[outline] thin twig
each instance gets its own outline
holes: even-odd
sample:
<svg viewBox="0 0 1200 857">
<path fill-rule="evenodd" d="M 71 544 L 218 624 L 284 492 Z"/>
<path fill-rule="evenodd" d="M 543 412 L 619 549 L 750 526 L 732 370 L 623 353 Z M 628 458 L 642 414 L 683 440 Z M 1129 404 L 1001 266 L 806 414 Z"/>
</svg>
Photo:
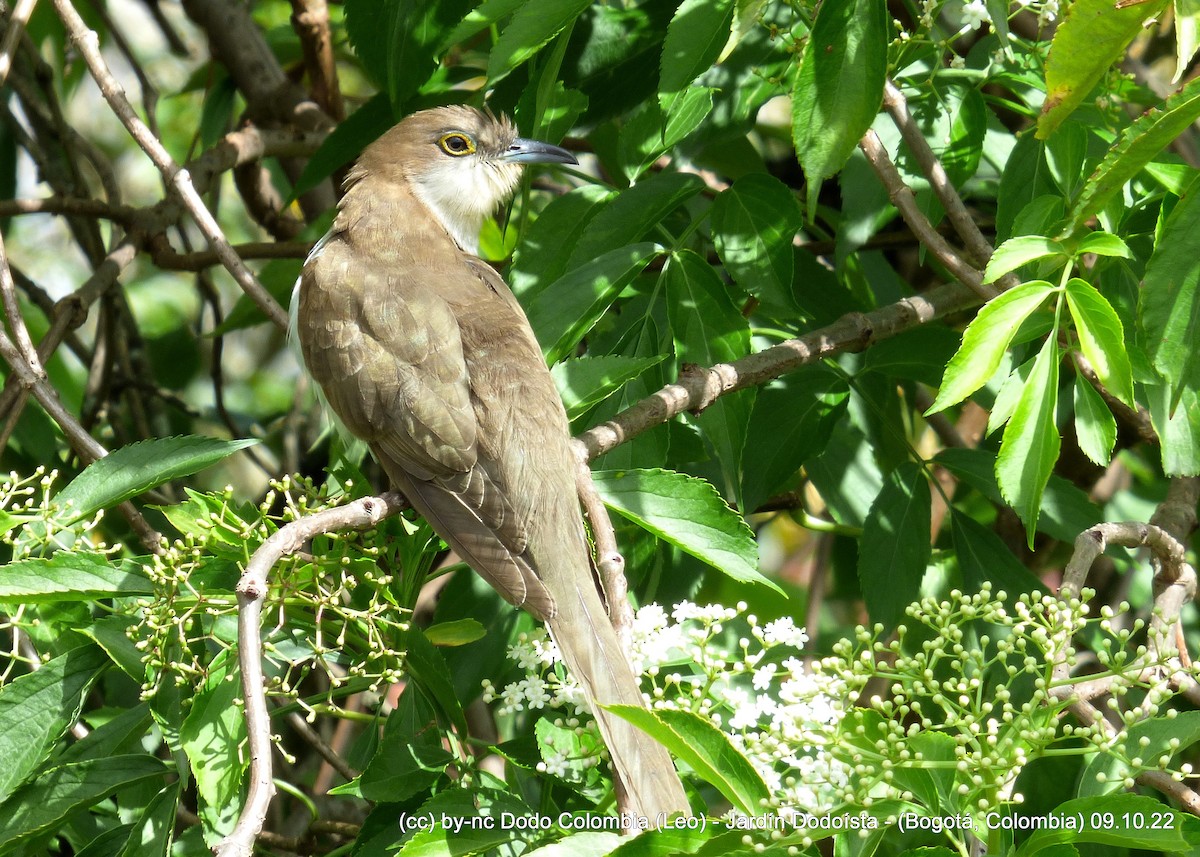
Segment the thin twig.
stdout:
<svg viewBox="0 0 1200 857">
<path fill-rule="evenodd" d="M 886 80 L 884 88 L 883 106 L 892 117 L 902 137 L 944 208 L 948 219 L 962 240 L 977 266 L 983 267 L 991 257 L 993 250 L 992 246 L 982 234 L 945 171 L 943 166 L 908 110 L 907 102 L 902 92 L 891 80 Z"/>
<path fill-rule="evenodd" d="M 903 180 L 883 145 L 874 131 L 868 131 L 860 141 L 859 146 L 886 189 L 890 200 L 897 208 L 909 227 L 952 276 L 971 289 L 985 302 L 999 293 L 991 286 L 983 283 L 980 271 L 968 264 L 932 226 L 917 204 L 914 193 Z"/>
<path fill-rule="evenodd" d="M 610 619 L 622 647 L 627 654 L 632 650 L 633 612 L 628 600 L 628 585 L 624 574 L 625 562 L 617 544 L 614 528 L 606 507 L 596 488 L 588 461 L 587 449 L 581 442 L 573 441 L 572 448 L 577 458 L 576 477 L 576 488 L 593 536 L 596 567 L 607 602 Z"/>
<path fill-rule="evenodd" d="M 249 856 L 252 852 L 255 840 L 262 828 L 273 792 L 271 754 L 270 720 L 263 689 L 261 615 L 270 570 L 282 557 L 295 553 L 314 536 L 332 531 L 369 529 L 385 518 L 407 507 L 404 497 L 396 493 L 388 493 L 375 497 L 366 497 L 343 506 L 306 516 L 281 527 L 254 552 L 237 586 L 239 609 L 239 656 L 250 754 L 249 789 L 241 815 L 233 830 L 213 849 L 217 857 Z"/>
<path fill-rule="evenodd" d="M 160 142 L 138 116 L 109 69 L 99 49 L 98 35 L 89 29 L 69 0 L 53 0 L 71 40 L 84 58 L 103 96 L 134 139 L 160 171 L 167 185 L 174 190 L 185 208 L 189 211 L 212 248 L 238 284 L 278 327 L 286 330 L 288 323 L 287 314 L 245 265 L 224 236 L 219 226 L 197 192 L 188 171 L 179 167 Z"/>
<path fill-rule="evenodd" d="M 37 0 L 17 0 L 12 13 L 7 21 L 2 43 L 0 43 L 0 86 L 4 85 L 10 72 L 15 51 L 36 4 Z"/>
</svg>

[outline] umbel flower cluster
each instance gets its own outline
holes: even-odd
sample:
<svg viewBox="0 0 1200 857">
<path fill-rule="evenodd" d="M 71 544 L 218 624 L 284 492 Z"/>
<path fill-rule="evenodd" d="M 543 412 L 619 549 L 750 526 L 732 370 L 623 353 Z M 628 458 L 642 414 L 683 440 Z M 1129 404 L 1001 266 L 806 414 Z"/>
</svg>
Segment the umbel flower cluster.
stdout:
<svg viewBox="0 0 1200 857">
<path fill-rule="evenodd" d="M 986 586 L 977 594 L 951 593 L 944 600 L 926 599 L 907 608 L 910 621 L 885 638 L 883 628 L 857 628 L 854 637 L 835 644 L 828 658 L 802 660 L 807 635 L 788 618 L 762 623 L 745 607 L 703 606 L 682 602 L 669 612 L 653 603 L 638 610 L 633 628 L 633 662 L 643 676 L 643 692 L 652 709 L 684 709 L 711 719 L 760 775 L 772 794 L 770 810 L 785 818 L 877 805 L 888 799 L 922 804 L 912 773 L 924 768 L 948 779 L 957 810 L 971 815 L 1022 802 L 1014 787 L 1024 766 L 1054 746 L 1055 755 L 1101 751 L 1113 762 L 1094 776 L 1101 782 L 1118 769 L 1123 786 L 1144 770 L 1162 770 L 1178 781 L 1191 774 L 1190 766 L 1171 767 L 1173 752 L 1145 753 L 1144 743 L 1103 721 L 1081 722 L 1065 715 L 1071 694 L 1058 691 L 1081 681 L 1107 681 L 1111 718 L 1129 724 L 1174 717 L 1167 676 L 1180 674 L 1178 662 L 1150 663 L 1147 650 L 1130 643 L 1142 630 L 1140 619 L 1124 626 L 1107 607 L 1099 620 L 1089 619 L 1088 593 L 1068 601 L 1036 593 L 1013 599 Z M 563 751 L 551 741 L 541 741 L 542 769 L 558 777 L 595 766 L 603 749 L 579 688 L 563 669 L 556 646 L 543 630 L 523 635 L 508 653 L 526 675 L 500 689 L 485 681 L 484 699 L 498 704 L 500 714 L 533 713 L 549 725 L 590 736 Z M 1055 678 L 1055 664 L 1076 665 L 1087 660 L 1088 674 Z M 1083 638 L 1091 645 L 1086 660 L 1075 648 Z"/>
</svg>

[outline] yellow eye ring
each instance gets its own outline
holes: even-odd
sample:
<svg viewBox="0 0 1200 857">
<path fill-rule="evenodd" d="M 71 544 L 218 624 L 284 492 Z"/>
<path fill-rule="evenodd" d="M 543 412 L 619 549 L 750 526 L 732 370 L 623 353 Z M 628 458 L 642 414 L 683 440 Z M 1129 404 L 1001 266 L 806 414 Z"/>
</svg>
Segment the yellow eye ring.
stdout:
<svg viewBox="0 0 1200 857">
<path fill-rule="evenodd" d="M 442 151 L 451 156 L 458 157 L 473 154 L 476 150 L 475 142 L 465 134 L 458 132 L 452 132 L 444 135 L 439 139 L 438 144 Z"/>
</svg>

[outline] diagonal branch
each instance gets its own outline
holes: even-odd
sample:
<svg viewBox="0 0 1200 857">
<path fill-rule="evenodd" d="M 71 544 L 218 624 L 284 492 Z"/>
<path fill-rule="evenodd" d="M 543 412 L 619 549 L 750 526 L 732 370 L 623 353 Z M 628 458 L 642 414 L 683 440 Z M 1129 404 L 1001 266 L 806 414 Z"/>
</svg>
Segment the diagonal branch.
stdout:
<svg viewBox="0 0 1200 857">
<path fill-rule="evenodd" d="M 53 0 L 71 40 L 84 58 L 105 99 L 134 139 L 160 171 L 168 187 L 173 189 L 186 209 L 190 212 L 213 250 L 241 288 L 263 311 L 272 322 L 282 329 L 288 328 L 287 314 L 247 267 L 230 245 L 197 191 L 188 172 L 178 166 L 162 144 L 138 116 L 101 55 L 97 34 L 88 27 L 69 0 Z"/>
</svg>

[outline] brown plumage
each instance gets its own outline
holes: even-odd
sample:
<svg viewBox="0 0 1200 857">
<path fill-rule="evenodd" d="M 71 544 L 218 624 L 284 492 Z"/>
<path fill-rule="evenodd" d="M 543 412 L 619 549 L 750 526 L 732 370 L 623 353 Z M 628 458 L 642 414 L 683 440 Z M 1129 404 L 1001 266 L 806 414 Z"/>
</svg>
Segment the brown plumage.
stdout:
<svg viewBox="0 0 1200 857">
<path fill-rule="evenodd" d="M 567 418 L 528 321 L 505 282 L 474 253 L 482 220 L 513 193 L 523 162 L 574 162 L 565 150 L 518 138 L 507 120 L 466 107 L 448 107 L 414 113 L 366 149 L 348 177 L 346 193 L 331 231 L 306 262 L 293 304 L 295 330 L 306 366 L 321 388 L 330 408 L 350 432 L 366 442 L 393 482 L 450 546 L 508 600 L 546 622 L 570 669 L 584 687 L 633 811 L 653 821 L 661 813 L 687 812 L 687 803 L 668 753 L 653 740 L 596 704 L 645 704 L 596 588 L 575 488 Z"/>
</svg>

